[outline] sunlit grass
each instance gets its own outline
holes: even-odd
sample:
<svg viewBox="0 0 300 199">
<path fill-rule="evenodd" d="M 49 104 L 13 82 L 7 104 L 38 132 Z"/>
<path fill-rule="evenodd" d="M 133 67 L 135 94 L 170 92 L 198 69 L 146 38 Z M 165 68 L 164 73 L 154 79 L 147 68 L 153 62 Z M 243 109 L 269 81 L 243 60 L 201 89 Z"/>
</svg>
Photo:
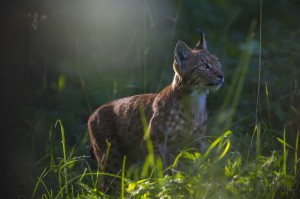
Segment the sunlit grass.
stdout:
<svg viewBox="0 0 300 199">
<path fill-rule="evenodd" d="M 232 132 L 228 131 L 219 137 L 210 145 L 205 153 L 201 154 L 197 151 L 191 149 L 183 151 L 176 157 L 174 163 L 166 169 L 163 169 L 162 162 L 152 153 L 154 160 L 148 156 L 145 160 L 143 168 L 137 176 L 125 168 L 126 162 L 126 158 L 124 156 L 122 170 L 117 174 L 113 174 L 102 172 L 93 172 L 88 163 L 87 164 L 88 157 L 72 157 L 72 151 L 67 151 L 62 141 L 63 159 L 58 158 L 55 154 L 51 154 L 60 162 L 56 165 L 51 165 L 48 169 L 44 169 L 38 178 L 33 197 L 40 196 L 46 198 L 72 198 L 76 197 L 107 198 L 158 198 L 162 197 L 181 198 L 254 198 L 270 198 L 286 196 L 292 197 L 294 193 L 294 187 L 296 183 L 296 170 L 299 160 L 297 155 L 298 145 L 297 139 L 295 144 L 296 148 L 291 147 L 285 140 L 285 132 L 283 132 L 283 138 L 278 138 L 282 146 L 282 151 L 275 151 L 269 156 L 261 155 L 254 151 L 256 158 L 249 161 L 245 158 L 244 152 L 234 151 L 231 146 L 231 141 Z M 116 190 L 112 192 L 107 192 L 107 190 L 101 190 L 97 184 L 97 180 L 99 176 L 109 176 L 113 178 L 117 178 L 121 180 L 120 185 L 116 184 L 112 184 L 107 189 Z M 56 179 L 59 186 L 52 187 L 47 178 Z M 288 158 L 287 150 L 295 150 L 295 154 L 294 159 Z M 63 141 L 63 127 L 61 121 L 58 120 Z M 147 144 L 151 145 L 151 141 Z"/>
</svg>

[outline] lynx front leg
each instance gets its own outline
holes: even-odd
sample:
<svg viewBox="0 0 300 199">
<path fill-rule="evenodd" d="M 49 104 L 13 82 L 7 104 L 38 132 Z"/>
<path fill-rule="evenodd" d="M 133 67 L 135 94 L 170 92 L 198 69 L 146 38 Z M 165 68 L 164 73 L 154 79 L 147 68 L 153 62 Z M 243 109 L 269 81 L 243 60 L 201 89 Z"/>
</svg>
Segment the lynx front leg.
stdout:
<svg viewBox="0 0 300 199">
<path fill-rule="evenodd" d="M 149 132 L 151 136 L 153 139 L 153 145 L 155 153 L 161 156 L 162 161 L 165 169 L 168 165 L 167 157 L 168 151 L 167 152 L 168 135 L 167 135 L 160 131 L 160 127 L 157 125 L 159 124 L 158 120 L 159 116 L 154 114 L 150 121 L 149 126 Z"/>
<path fill-rule="evenodd" d="M 167 168 L 168 165 L 167 160 L 167 156 L 168 152 L 167 148 L 168 136 L 164 136 L 164 141 L 162 142 L 157 141 L 156 144 L 157 142 L 156 147 L 156 152 L 157 150 L 160 155 L 163 163 L 164 168 Z"/>
</svg>

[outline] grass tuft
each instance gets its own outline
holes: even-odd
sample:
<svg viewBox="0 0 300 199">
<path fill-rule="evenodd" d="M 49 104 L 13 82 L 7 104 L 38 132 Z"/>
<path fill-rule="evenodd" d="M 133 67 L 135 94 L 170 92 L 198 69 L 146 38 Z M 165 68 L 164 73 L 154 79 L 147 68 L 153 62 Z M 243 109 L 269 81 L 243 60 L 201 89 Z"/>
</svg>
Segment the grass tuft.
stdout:
<svg viewBox="0 0 300 199">
<path fill-rule="evenodd" d="M 276 138 L 283 146 L 281 151 L 275 151 L 269 156 L 265 156 L 256 152 L 256 158 L 248 161 L 242 153 L 233 149 L 231 144 L 233 137 L 232 131 L 227 131 L 217 138 L 211 143 L 206 152 L 202 155 L 198 151 L 191 149 L 181 151 L 175 159 L 173 163 L 167 169 L 163 170 L 162 162 L 153 154 L 154 163 L 150 161 L 148 155 L 142 168 L 148 168 L 136 177 L 134 173 L 126 172 L 125 168 L 126 162 L 126 156 L 124 157 L 121 175 L 101 172 L 92 172 L 88 163 L 84 168 L 81 163 L 86 162 L 86 157 L 72 157 L 73 151 L 64 151 L 64 159 L 60 159 L 59 164 L 50 166 L 49 169 L 44 169 L 38 179 L 32 197 L 38 196 L 38 189 L 40 186 L 43 190 L 39 196 L 49 198 L 72 198 L 76 197 L 93 198 L 113 198 L 118 195 L 121 198 L 232 198 L 271 198 L 287 196 L 293 196 L 294 192 L 293 186 L 296 184 L 297 165 L 299 161 L 297 153 L 295 151 L 294 163 L 289 165 L 288 149 L 298 150 L 298 141 L 295 148 L 286 143 L 284 129 L 283 138 Z M 121 179 L 121 191 L 108 194 L 102 191 L 95 185 L 99 175 Z M 48 177 L 55 176 L 56 173 L 59 186 L 55 188 L 48 184 L 46 178 Z M 60 131 L 63 132 L 63 126 L 59 119 Z M 286 172 L 291 168 L 295 170 L 291 173 Z M 113 183 L 109 186 L 114 186 Z M 299 137 L 299 130 L 297 134 Z"/>
</svg>

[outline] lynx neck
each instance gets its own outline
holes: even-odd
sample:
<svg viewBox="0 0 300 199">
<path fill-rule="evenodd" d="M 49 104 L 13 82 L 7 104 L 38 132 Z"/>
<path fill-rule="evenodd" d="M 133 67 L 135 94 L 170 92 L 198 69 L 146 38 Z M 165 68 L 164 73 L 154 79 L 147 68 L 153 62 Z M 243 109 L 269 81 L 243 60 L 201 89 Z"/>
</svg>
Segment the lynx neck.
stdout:
<svg viewBox="0 0 300 199">
<path fill-rule="evenodd" d="M 177 92 L 179 93 L 178 98 L 179 102 L 180 100 L 182 104 L 184 108 L 184 109 L 191 113 L 195 116 L 201 116 L 206 110 L 206 101 L 207 95 L 209 91 L 206 89 L 200 89 L 194 90 L 185 86 L 185 82 L 177 75 L 175 75 L 172 85 L 172 88 L 173 92 Z"/>
<path fill-rule="evenodd" d="M 204 90 L 202 91 L 193 91 L 190 96 L 192 102 L 193 102 L 195 110 L 198 110 L 199 113 L 205 111 L 206 109 L 206 100 L 208 92 L 208 90 Z"/>
</svg>

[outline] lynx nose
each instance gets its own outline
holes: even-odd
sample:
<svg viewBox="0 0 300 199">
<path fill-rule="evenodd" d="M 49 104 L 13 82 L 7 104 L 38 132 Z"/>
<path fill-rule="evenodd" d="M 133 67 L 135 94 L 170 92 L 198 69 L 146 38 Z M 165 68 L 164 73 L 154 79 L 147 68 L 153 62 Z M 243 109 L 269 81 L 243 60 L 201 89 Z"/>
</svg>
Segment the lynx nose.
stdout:
<svg viewBox="0 0 300 199">
<path fill-rule="evenodd" d="M 217 77 L 223 81 L 224 79 L 224 75 L 222 74 L 218 74 Z"/>
</svg>

